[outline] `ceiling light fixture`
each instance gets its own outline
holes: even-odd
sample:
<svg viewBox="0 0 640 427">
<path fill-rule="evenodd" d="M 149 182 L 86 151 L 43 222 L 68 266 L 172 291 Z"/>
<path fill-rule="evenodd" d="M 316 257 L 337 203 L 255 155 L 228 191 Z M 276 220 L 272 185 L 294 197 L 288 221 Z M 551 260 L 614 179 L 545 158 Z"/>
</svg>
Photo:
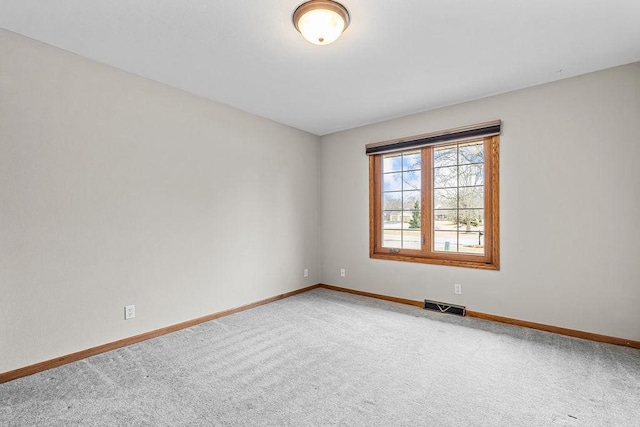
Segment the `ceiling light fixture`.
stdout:
<svg viewBox="0 0 640 427">
<path fill-rule="evenodd" d="M 350 17 L 348 11 L 342 4 L 329 0 L 311 0 L 300 5 L 293 13 L 293 22 L 296 29 L 310 42 L 317 45 L 324 45 L 329 44 L 336 40 L 348 26 L 350 21 Z"/>
</svg>

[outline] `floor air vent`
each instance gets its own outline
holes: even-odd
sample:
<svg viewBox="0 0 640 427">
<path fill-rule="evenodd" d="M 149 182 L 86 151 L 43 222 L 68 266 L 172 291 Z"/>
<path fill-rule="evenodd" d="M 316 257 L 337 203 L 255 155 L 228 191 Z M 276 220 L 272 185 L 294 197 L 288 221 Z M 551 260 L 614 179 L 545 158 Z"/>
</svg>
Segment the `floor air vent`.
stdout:
<svg viewBox="0 0 640 427">
<path fill-rule="evenodd" d="M 433 311 L 452 314 L 460 316 L 466 316 L 466 307 L 458 305 L 451 304 L 428 300 L 424 300 L 424 309 L 428 310 Z"/>
</svg>

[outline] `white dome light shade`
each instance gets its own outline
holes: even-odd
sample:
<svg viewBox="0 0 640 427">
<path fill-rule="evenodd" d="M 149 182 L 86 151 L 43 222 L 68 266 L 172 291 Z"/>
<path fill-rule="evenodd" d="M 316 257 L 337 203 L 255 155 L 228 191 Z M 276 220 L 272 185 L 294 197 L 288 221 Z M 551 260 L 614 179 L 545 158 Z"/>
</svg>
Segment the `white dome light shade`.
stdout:
<svg viewBox="0 0 640 427">
<path fill-rule="evenodd" d="M 317 45 L 324 45 L 329 44 L 336 40 L 348 26 L 350 18 L 348 12 L 345 7 L 338 3 L 333 1 L 314 0 L 301 4 L 293 13 L 293 21 L 296 29 L 310 42 Z"/>
</svg>

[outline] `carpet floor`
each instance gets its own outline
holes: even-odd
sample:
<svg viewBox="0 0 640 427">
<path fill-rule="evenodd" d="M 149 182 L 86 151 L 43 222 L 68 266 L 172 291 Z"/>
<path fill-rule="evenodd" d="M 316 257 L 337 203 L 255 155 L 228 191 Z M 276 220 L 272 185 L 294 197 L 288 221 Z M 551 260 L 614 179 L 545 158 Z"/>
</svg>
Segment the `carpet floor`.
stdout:
<svg viewBox="0 0 640 427">
<path fill-rule="evenodd" d="M 0 385 L 0 425 L 7 426 L 170 426 L 311 426 L 315 425 L 384 426 L 640 426 L 640 350 L 604 344 L 476 319 L 430 312 L 414 307 L 322 289 L 318 289 L 7 383 Z"/>
</svg>

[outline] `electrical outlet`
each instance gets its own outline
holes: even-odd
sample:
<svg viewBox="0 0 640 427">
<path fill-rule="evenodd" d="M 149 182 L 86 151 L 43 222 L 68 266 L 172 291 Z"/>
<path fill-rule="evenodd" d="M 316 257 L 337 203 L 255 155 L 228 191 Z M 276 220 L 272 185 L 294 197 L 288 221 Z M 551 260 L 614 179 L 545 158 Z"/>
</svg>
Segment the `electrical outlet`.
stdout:
<svg viewBox="0 0 640 427">
<path fill-rule="evenodd" d="M 344 278 L 345 276 L 346 278 L 346 271 L 343 267 L 341 270 L 340 268 L 340 276 Z"/>
<path fill-rule="evenodd" d="M 454 293 L 457 294 L 462 294 L 462 289 L 461 284 L 454 284 Z"/>
<path fill-rule="evenodd" d="M 309 275 L 309 271 L 306 267 L 303 271 L 303 275 L 306 279 Z"/>
<path fill-rule="evenodd" d="M 129 320 L 135 318 L 135 305 L 129 305 L 125 306 L 125 320 Z"/>
</svg>

